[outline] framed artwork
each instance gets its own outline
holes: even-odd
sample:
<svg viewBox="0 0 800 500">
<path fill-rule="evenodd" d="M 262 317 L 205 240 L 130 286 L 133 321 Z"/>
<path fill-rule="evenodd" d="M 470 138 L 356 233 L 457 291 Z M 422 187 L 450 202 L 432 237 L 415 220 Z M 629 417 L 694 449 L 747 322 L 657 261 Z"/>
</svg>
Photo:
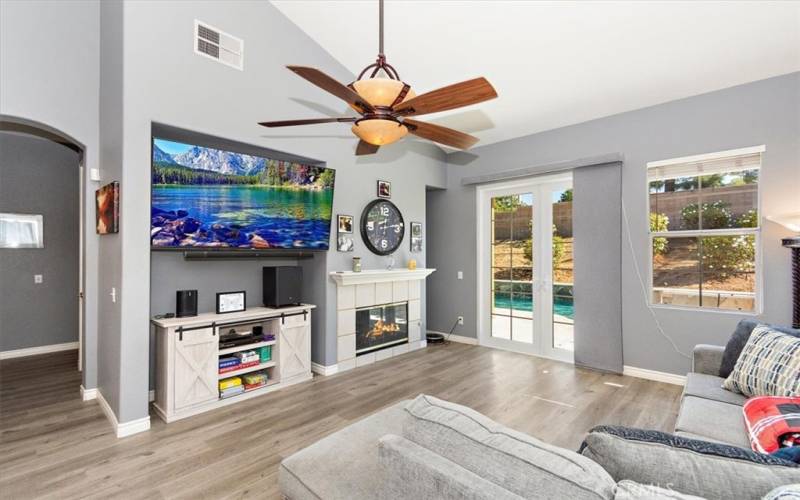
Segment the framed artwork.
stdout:
<svg viewBox="0 0 800 500">
<path fill-rule="evenodd" d="M 387 199 L 391 198 L 391 184 L 389 181 L 377 180 L 377 195 L 379 198 L 383 198 Z"/>
<path fill-rule="evenodd" d="M 353 233 L 353 216 L 349 215 L 338 215 L 337 220 L 338 221 L 337 228 L 337 251 L 344 252 L 352 252 L 354 249 L 354 243 L 352 235 Z"/>
<path fill-rule="evenodd" d="M 237 312 L 241 312 L 246 310 L 246 291 L 237 291 L 235 292 L 220 292 L 216 294 L 216 313 L 219 314 Z"/>
<path fill-rule="evenodd" d="M 119 233 L 119 183 L 114 181 L 96 190 L 96 233 L 101 235 L 115 233 Z"/>
<path fill-rule="evenodd" d="M 423 249 L 423 244 L 422 223 L 416 222 L 411 222 L 411 239 L 410 237 L 411 245 L 411 252 L 421 252 Z"/>
</svg>

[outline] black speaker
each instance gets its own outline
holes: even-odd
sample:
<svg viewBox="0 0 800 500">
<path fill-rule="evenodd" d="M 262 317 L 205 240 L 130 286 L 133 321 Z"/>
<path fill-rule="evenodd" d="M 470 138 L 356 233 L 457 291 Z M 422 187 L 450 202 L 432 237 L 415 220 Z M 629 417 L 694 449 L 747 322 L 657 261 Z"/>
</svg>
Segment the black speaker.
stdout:
<svg viewBox="0 0 800 500">
<path fill-rule="evenodd" d="M 302 278 L 302 268 L 298 266 L 275 266 L 275 267 L 263 267 L 263 302 L 265 307 L 281 307 L 300 304 L 301 300 Z"/>
<path fill-rule="evenodd" d="M 184 317 L 197 316 L 198 293 L 197 290 L 181 290 L 176 292 L 176 317 Z"/>
</svg>

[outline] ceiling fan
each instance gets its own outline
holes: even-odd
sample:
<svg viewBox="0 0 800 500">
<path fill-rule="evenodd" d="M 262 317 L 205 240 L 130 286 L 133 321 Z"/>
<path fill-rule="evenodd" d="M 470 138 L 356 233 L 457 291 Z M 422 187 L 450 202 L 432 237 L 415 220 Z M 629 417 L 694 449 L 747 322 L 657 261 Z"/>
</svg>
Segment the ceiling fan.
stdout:
<svg viewBox="0 0 800 500">
<path fill-rule="evenodd" d="M 266 127 L 279 127 L 327 123 L 353 123 L 351 130 L 360 140 L 356 149 L 356 155 L 375 154 L 381 146 L 396 142 L 408 133 L 457 149 L 468 149 L 479 141 L 476 137 L 453 129 L 412 119 L 407 117 L 449 110 L 482 102 L 497 97 L 497 93 L 487 80 L 481 77 L 451 85 L 417 96 L 408 84 L 401 80 L 395 68 L 388 64 L 383 49 L 383 0 L 379 0 L 379 52 L 376 62 L 366 67 L 354 82 L 345 86 L 316 68 L 297 66 L 286 66 L 294 73 L 348 103 L 352 109 L 362 116 L 356 117 L 322 118 L 263 122 L 258 123 Z"/>
</svg>

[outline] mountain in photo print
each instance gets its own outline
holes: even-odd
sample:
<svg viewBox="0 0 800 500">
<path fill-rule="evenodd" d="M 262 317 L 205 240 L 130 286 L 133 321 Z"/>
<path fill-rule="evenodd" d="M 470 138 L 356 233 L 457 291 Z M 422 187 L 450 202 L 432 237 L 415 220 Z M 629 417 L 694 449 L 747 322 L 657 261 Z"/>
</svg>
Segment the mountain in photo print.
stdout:
<svg viewBox="0 0 800 500">
<path fill-rule="evenodd" d="M 155 248 L 202 248 L 309 249 L 328 250 L 335 170 L 154 138 L 152 162 L 151 246 Z"/>
</svg>

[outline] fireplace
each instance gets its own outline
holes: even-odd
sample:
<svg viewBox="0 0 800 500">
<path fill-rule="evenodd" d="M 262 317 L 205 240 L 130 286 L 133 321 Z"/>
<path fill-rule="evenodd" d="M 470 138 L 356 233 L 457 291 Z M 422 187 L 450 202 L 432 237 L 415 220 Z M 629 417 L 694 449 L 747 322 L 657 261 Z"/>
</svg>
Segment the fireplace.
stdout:
<svg viewBox="0 0 800 500">
<path fill-rule="evenodd" d="M 408 302 L 392 303 L 356 309 L 356 355 L 362 354 L 401 344 L 406 344 L 408 340 Z"/>
</svg>

